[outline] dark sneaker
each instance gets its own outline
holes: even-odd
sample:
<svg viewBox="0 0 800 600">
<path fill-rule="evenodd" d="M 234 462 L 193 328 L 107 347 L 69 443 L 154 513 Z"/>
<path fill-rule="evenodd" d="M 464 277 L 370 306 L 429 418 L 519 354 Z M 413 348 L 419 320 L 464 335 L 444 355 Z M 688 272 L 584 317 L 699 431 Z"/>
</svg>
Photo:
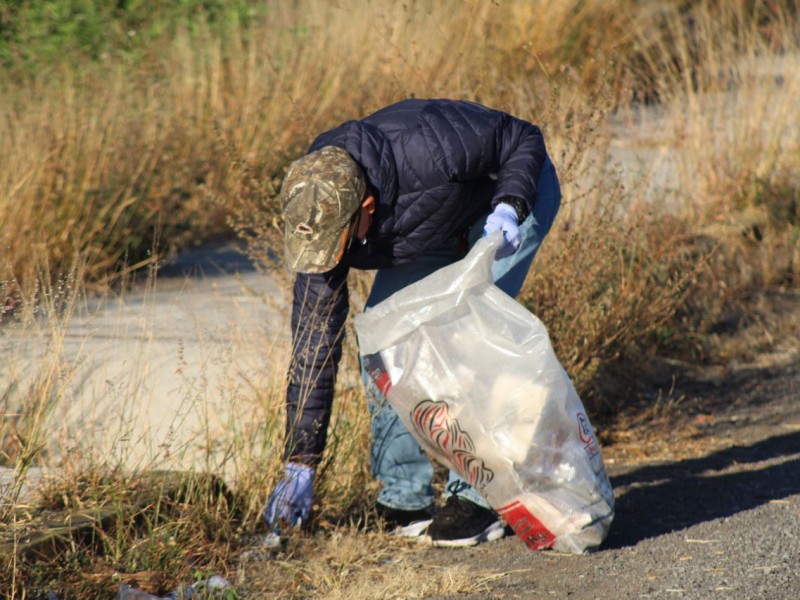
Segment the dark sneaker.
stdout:
<svg viewBox="0 0 800 600">
<path fill-rule="evenodd" d="M 447 498 L 446 504 L 433 518 L 432 522 L 427 531 L 427 537 L 432 545 L 438 547 L 463 547 L 474 546 L 480 543 L 502 538 L 505 534 L 505 529 L 497 514 L 493 510 L 485 508 L 454 493 Z"/>
<path fill-rule="evenodd" d="M 418 537 L 425 532 L 432 520 L 433 507 L 411 511 L 392 508 L 376 503 L 376 509 L 378 514 L 384 523 L 385 529 L 390 535 L 412 538 Z"/>
</svg>

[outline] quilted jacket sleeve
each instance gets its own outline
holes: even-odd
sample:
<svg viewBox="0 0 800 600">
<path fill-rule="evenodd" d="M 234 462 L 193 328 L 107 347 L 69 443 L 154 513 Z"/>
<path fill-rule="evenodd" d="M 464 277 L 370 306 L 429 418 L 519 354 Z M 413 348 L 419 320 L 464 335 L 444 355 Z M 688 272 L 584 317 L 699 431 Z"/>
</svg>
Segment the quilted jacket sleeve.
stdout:
<svg viewBox="0 0 800 600">
<path fill-rule="evenodd" d="M 523 200 L 528 213 L 532 212 L 537 190 L 537 186 L 547 154 L 543 135 L 538 126 L 507 115 L 504 120 L 501 137 L 497 186 L 492 204 L 493 208 L 503 197 L 515 197 Z"/>
<path fill-rule="evenodd" d="M 329 272 L 320 274 L 298 274 L 294 282 L 292 320 L 292 360 L 288 372 L 285 459 L 308 464 L 317 464 L 325 447 L 334 395 L 334 386 L 338 365 L 342 352 L 342 342 L 349 303 L 347 285 L 347 267 L 339 266 Z"/>
</svg>

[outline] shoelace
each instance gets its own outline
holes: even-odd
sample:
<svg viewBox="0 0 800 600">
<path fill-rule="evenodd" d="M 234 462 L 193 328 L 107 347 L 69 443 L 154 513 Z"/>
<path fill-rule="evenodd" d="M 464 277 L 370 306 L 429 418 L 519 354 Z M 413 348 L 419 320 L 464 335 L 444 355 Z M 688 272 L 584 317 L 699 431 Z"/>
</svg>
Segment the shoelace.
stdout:
<svg viewBox="0 0 800 600">
<path fill-rule="evenodd" d="M 454 481 L 449 483 L 446 489 L 451 494 L 446 501 L 446 506 L 449 510 L 458 512 L 465 515 L 469 515 L 472 514 L 472 505 L 468 503 L 459 501 L 461 500 L 458 494 L 471 486 L 463 481 Z"/>
<path fill-rule="evenodd" d="M 447 485 L 447 491 L 451 493 L 451 497 L 455 497 L 461 492 L 471 486 L 462 480 L 456 480 L 458 481 L 453 481 Z"/>
</svg>

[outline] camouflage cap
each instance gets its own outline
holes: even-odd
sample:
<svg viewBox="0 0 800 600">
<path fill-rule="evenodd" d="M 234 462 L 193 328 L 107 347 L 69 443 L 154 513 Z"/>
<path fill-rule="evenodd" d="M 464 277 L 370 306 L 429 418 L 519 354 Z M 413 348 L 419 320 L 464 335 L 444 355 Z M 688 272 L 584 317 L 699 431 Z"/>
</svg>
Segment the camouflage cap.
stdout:
<svg viewBox="0 0 800 600">
<path fill-rule="evenodd" d="M 285 224 L 285 255 L 288 266 L 292 271 L 308 273 L 320 273 L 332 269 L 336 264 L 342 236 L 363 200 L 366 189 L 366 180 L 362 169 L 343 148 L 326 146 L 299 159 L 292 164 L 283 182 L 280 196 L 283 202 L 283 212 Z"/>
</svg>

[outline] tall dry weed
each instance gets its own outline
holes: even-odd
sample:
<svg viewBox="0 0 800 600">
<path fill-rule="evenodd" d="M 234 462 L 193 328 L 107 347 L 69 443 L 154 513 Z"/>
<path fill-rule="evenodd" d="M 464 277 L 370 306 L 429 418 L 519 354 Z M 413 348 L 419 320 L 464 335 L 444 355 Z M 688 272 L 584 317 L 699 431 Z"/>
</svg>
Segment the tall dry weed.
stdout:
<svg viewBox="0 0 800 600">
<path fill-rule="evenodd" d="M 800 36 L 797 6 L 793 3 L 700 0 L 682 8 L 666 4 L 659 9 L 663 27 L 637 34 L 646 50 L 642 55 L 650 65 L 649 78 L 659 95 L 664 113 L 662 147 L 668 148 L 667 167 L 675 190 L 674 211 L 690 220 L 693 240 L 716 251 L 709 275 L 701 279 L 701 287 L 687 310 L 691 324 L 699 333 L 714 327 L 715 321 L 732 319 L 731 305 L 762 290 L 797 284 L 800 250 L 800 220 L 797 215 L 800 163 L 800 138 L 795 116 L 800 112 Z"/>
<path fill-rule="evenodd" d="M 59 278 L 56 285 L 36 287 L 33 291 L 34 297 L 21 297 L 21 310 L 16 319 L 22 332 L 35 332 L 48 340 L 33 373 L 27 374 L 25 392 L 18 388 L 14 362 L 9 355 L 4 359 L 3 378 L 0 382 L 0 466 L 13 469 L 10 485 L 4 489 L 0 513 L 0 521 L 9 517 L 17 501 L 31 466 L 41 464 L 42 450 L 47 447 L 52 431 L 50 426 L 53 410 L 64 401 L 64 382 L 71 377 L 71 367 L 61 362 L 61 354 L 68 332 L 68 324 L 82 293 L 81 265 L 77 264 L 66 277 Z M 0 351 L 7 355 L 14 351 L 5 336 L 0 339 Z M 49 272 L 37 273 L 37 281 L 48 281 L 53 278 Z"/>
</svg>

